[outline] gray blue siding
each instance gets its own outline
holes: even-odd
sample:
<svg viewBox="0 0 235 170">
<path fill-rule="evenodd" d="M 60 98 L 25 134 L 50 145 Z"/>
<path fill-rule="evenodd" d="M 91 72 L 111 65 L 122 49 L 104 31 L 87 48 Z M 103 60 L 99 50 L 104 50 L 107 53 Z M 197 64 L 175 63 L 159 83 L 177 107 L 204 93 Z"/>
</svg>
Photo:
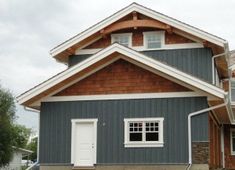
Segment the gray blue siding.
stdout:
<svg viewBox="0 0 235 170">
<path fill-rule="evenodd" d="M 145 55 L 157 60 L 167 63 L 167 64 L 177 68 L 180 70 L 209 82 L 213 81 L 212 80 L 212 52 L 210 48 L 195 48 L 193 49 L 181 49 L 165 50 L 161 50 L 145 51 L 141 53 L 145 54 Z M 69 65 L 72 66 L 78 63 L 91 56 L 92 55 L 73 55 L 69 57 Z"/>
<path fill-rule="evenodd" d="M 190 113 L 207 107 L 207 99 L 199 96 L 194 98 L 181 98 L 159 99 L 112 100 L 100 101 L 83 101 L 42 103 L 40 118 L 40 164 L 69 164 L 71 157 L 71 119 L 80 118 L 98 118 L 97 151 L 97 164 L 133 164 L 184 163 L 188 163 L 187 120 L 188 113 Z M 141 118 L 144 117 L 164 117 L 164 147 L 160 148 L 124 148 L 124 118 Z M 193 118 L 192 127 L 193 140 L 200 141 L 208 141 L 208 115 L 206 114 Z"/>
</svg>

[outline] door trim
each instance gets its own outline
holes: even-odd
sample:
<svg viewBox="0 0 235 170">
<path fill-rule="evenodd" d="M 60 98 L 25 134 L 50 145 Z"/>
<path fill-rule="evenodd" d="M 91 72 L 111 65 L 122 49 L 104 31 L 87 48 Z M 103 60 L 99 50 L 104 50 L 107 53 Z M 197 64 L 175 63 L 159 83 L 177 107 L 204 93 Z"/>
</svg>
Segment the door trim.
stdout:
<svg viewBox="0 0 235 170">
<path fill-rule="evenodd" d="M 75 147 L 75 141 L 76 137 L 75 139 L 76 131 L 76 124 L 83 123 L 93 123 L 94 127 L 94 151 L 93 160 L 93 164 L 96 164 L 97 160 L 97 125 L 98 119 L 71 119 L 72 126 L 71 127 L 71 164 L 74 164 L 75 160 L 75 155 L 74 151 Z"/>
</svg>

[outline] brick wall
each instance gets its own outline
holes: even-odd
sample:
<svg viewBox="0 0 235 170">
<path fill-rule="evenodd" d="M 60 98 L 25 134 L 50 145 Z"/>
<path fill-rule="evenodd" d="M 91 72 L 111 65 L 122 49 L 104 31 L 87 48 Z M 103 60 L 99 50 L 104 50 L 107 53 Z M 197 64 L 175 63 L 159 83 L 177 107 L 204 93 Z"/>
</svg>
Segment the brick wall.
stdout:
<svg viewBox="0 0 235 170">
<path fill-rule="evenodd" d="M 235 155 L 231 155 L 231 151 L 230 136 L 230 128 L 235 128 L 234 124 L 233 126 L 231 125 L 225 125 L 224 128 L 224 145 L 225 149 L 224 147 L 225 157 L 225 168 L 230 169 L 235 169 Z"/>
<path fill-rule="evenodd" d="M 61 96 L 72 95 L 84 95 L 107 94 L 112 94 L 135 93 L 143 93 L 164 92 L 172 92 L 187 91 L 191 91 L 184 87 L 166 79 L 151 72 L 141 68 L 135 65 L 124 60 L 121 59 L 115 62 L 82 80 L 67 88 L 55 95 Z"/>
</svg>

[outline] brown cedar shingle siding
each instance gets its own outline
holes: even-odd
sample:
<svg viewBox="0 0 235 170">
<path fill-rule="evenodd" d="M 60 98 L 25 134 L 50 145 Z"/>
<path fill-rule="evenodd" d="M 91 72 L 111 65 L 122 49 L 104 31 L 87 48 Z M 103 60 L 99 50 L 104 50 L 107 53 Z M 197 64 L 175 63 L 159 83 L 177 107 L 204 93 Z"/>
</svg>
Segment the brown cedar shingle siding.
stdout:
<svg viewBox="0 0 235 170">
<path fill-rule="evenodd" d="M 124 60 L 120 59 L 106 67 L 86 78 L 65 89 L 57 94 L 57 96 L 74 95 L 83 95 L 106 94 L 112 94 L 133 93 L 141 93 L 164 92 L 190 91 L 190 90 L 182 86 L 175 83 L 155 74 L 141 68 Z"/>
</svg>

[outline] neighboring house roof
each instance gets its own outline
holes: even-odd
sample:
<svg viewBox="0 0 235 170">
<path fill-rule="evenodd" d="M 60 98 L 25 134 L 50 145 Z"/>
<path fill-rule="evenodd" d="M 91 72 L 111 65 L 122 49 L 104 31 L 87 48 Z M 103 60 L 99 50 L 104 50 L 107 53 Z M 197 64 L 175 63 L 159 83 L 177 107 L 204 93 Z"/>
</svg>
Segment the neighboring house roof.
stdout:
<svg viewBox="0 0 235 170">
<path fill-rule="evenodd" d="M 126 7 L 107 18 L 96 24 L 92 26 L 86 30 L 80 33 L 52 49 L 50 52 L 53 57 L 57 58 L 57 55 L 76 44 L 88 37 L 96 33 L 106 27 L 115 22 L 134 11 L 142 14 L 164 23 L 168 25 L 183 31 L 189 34 L 207 41 L 217 45 L 224 48 L 227 43 L 227 41 L 219 37 L 206 32 L 180 21 L 173 18 L 140 5 L 136 3 L 132 3 L 132 4 Z"/>
<path fill-rule="evenodd" d="M 13 149 L 16 151 L 18 151 L 22 153 L 22 155 L 28 155 L 33 153 L 33 151 L 21 148 L 20 148 L 13 146 Z"/>
<path fill-rule="evenodd" d="M 195 88 L 219 98 L 223 98 L 226 93 L 224 90 L 190 75 L 183 72 L 166 64 L 159 61 L 155 60 L 129 48 L 116 43 L 115 43 L 100 51 L 89 58 L 62 72 L 42 83 L 30 90 L 17 97 L 18 103 L 25 105 L 25 103 L 31 99 L 54 87 L 63 81 L 68 79 L 78 73 L 81 72 L 90 66 L 115 53 L 121 54 L 118 57 L 128 60 L 132 60 L 136 62 L 136 64 L 140 63 L 141 64 L 149 67 L 149 68 L 154 70 L 161 74 L 165 75 L 169 79 L 174 79 L 184 83 Z"/>
</svg>

